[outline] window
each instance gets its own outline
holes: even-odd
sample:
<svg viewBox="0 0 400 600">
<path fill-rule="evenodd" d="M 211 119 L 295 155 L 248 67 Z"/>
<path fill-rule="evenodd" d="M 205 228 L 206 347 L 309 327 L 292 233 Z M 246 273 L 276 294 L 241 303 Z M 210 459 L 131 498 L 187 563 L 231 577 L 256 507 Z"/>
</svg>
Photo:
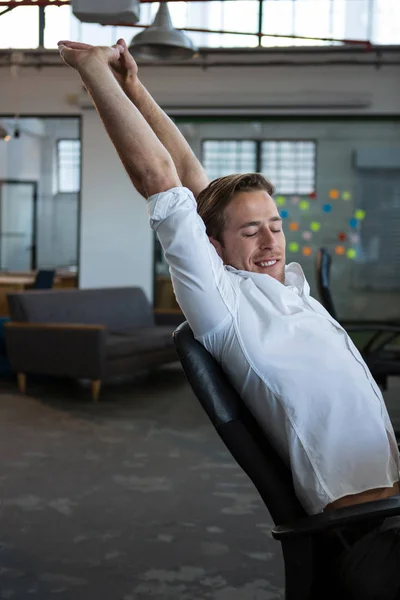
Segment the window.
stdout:
<svg viewBox="0 0 400 600">
<path fill-rule="evenodd" d="M 279 194 L 309 194 L 315 191 L 315 163 L 316 145 L 314 141 L 300 140 L 293 141 L 277 140 L 204 140 L 203 145 L 203 164 L 210 179 L 214 179 L 228 174 L 252 172 L 262 172 L 272 183 Z"/>
<path fill-rule="evenodd" d="M 315 190 L 315 142 L 311 141 L 263 141 L 261 145 L 261 171 L 273 184 L 278 192 L 282 194 L 309 194 Z"/>
<path fill-rule="evenodd" d="M 63 139 L 57 141 L 57 189 L 58 193 L 72 193 L 80 191 L 80 167 L 81 145 L 80 140 L 70 139 Z"/>
<path fill-rule="evenodd" d="M 250 140 L 207 140 L 203 142 L 203 165 L 210 179 L 215 179 L 222 176 L 237 173 L 256 172 L 257 142 Z"/>
</svg>

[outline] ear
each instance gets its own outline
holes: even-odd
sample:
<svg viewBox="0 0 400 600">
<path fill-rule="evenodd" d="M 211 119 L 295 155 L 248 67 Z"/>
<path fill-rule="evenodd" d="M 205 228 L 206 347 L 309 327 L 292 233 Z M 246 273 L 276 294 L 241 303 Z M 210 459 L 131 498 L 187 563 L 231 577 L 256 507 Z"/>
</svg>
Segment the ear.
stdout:
<svg viewBox="0 0 400 600">
<path fill-rule="evenodd" d="M 214 247 L 216 249 L 217 253 L 221 259 L 223 259 L 222 246 L 220 242 L 214 238 L 210 236 L 209 235 L 209 239 L 211 243 Z"/>
</svg>

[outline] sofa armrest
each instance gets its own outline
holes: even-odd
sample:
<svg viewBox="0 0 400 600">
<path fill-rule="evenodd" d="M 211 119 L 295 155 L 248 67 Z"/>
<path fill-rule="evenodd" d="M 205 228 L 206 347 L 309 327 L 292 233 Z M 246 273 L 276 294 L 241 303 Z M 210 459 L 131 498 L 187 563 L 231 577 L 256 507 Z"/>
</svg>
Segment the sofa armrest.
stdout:
<svg viewBox="0 0 400 600">
<path fill-rule="evenodd" d="M 311 535 L 323 532 L 330 529 L 345 527 L 352 524 L 383 519 L 388 517 L 400 515 L 400 495 L 384 499 L 350 506 L 335 510 L 329 510 L 323 513 L 300 519 L 290 524 L 275 527 L 272 531 L 273 537 L 278 540 L 288 539 L 305 535 Z"/>
<path fill-rule="evenodd" d="M 103 325 L 97 325 L 58 323 L 9 322 L 5 326 L 5 335 L 8 357 L 14 371 L 21 373 L 33 373 L 95 379 L 101 379 L 105 357 L 105 342 L 108 329 Z"/>
</svg>

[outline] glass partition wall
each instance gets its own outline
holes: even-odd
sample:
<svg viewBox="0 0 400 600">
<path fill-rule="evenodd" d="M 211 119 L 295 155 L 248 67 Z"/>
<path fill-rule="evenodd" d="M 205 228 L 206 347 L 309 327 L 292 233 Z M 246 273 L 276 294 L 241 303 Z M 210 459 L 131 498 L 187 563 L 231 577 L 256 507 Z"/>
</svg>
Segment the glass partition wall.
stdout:
<svg viewBox="0 0 400 600">
<path fill-rule="evenodd" d="M 29 117 L 9 118 L 0 116 L 1 135 L 0 140 L 0 273 L 26 273 L 42 269 L 55 269 L 59 272 L 69 273 L 76 283 L 78 268 L 78 243 L 81 167 L 80 143 L 80 117 L 63 117 L 59 118 Z"/>
<path fill-rule="evenodd" d="M 396 118 L 339 118 L 321 116 L 316 118 L 230 119 L 177 119 L 178 125 L 204 166 L 211 180 L 230 173 L 261 172 L 274 184 L 276 191 L 274 197 L 283 220 L 286 242 L 287 261 L 300 263 L 311 286 L 312 294 L 318 299 L 315 281 L 315 262 L 318 249 L 323 246 L 332 254 L 331 289 L 340 319 L 399 320 L 400 309 L 400 120 Z M 156 239 L 154 283 L 155 308 L 170 309 L 177 306 L 163 252 Z"/>
</svg>

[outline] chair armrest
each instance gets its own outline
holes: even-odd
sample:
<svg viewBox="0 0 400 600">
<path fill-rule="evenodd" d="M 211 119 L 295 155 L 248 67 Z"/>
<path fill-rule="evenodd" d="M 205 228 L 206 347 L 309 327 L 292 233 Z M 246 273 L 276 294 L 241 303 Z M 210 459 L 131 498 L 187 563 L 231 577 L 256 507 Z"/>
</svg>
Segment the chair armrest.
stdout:
<svg viewBox="0 0 400 600">
<path fill-rule="evenodd" d="M 374 322 L 356 323 L 354 322 L 349 325 L 342 324 L 347 333 L 368 332 L 373 334 L 362 350 L 362 353 L 366 354 L 372 351 L 377 352 L 397 337 L 400 336 L 400 324 L 395 324 Z"/>
<path fill-rule="evenodd" d="M 273 537 L 278 540 L 292 538 L 304 535 L 316 534 L 330 529 L 342 527 L 352 524 L 359 523 L 371 520 L 376 520 L 394 516 L 400 515 L 400 495 L 384 499 L 355 505 L 335 510 L 329 510 L 323 513 L 307 517 L 290 524 L 275 527 L 272 531 Z"/>
<path fill-rule="evenodd" d="M 180 309 L 154 309 L 153 311 L 154 321 L 157 326 L 170 326 L 175 328 L 179 325 L 185 321 L 185 317 Z"/>
<path fill-rule="evenodd" d="M 95 379 L 101 378 L 105 357 L 105 344 L 108 329 L 103 325 L 98 325 L 59 323 L 38 323 L 10 322 L 5 325 L 5 337 L 8 357 L 14 371 L 24 373 L 33 373 Z"/>
</svg>

